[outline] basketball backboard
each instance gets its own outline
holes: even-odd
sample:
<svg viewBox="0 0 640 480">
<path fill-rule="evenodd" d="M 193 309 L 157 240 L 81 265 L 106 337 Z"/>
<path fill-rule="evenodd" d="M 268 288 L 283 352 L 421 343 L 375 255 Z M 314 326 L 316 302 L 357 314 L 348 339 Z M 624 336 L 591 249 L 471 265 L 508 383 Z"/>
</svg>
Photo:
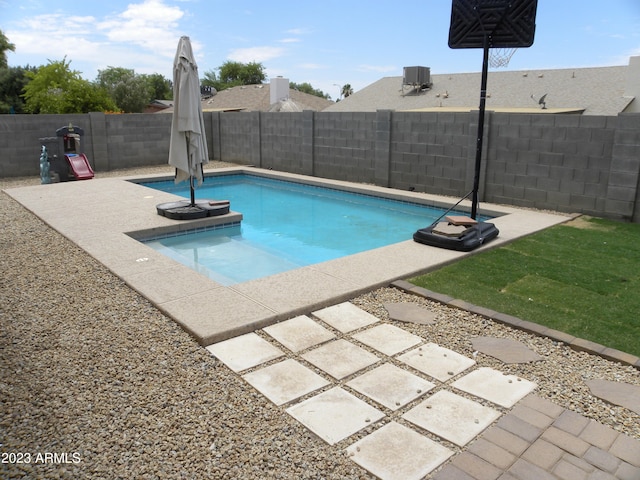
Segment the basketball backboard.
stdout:
<svg viewBox="0 0 640 480">
<path fill-rule="evenodd" d="M 453 0 L 449 38 L 449 47 L 454 49 L 475 48 L 484 48 L 486 39 L 489 48 L 517 48 L 530 47 L 534 41 L 537 0 Z"/>
</svg>

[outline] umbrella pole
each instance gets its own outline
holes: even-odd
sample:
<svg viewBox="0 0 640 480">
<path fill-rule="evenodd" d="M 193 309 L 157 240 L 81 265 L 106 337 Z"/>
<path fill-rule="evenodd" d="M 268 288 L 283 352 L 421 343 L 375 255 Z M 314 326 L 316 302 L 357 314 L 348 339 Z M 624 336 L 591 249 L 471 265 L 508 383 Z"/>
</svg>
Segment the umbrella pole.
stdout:
<svg viewBox="0 0 640 480">
<path fill-rule="evenodd" d="M 191 173 L 189 178 L 190 188 L 190 206 L 195 208 L 195 198 L 194 179 Z M 190 145 L 190 137 L 187 133 L 186 138 L 187 161 L 190 171 L 191 169 Z"/>
<path fill-rule="evenodd" d="M 194 182 L 194 178 L 192 174 L 190 177 L 190 196 L 191 206 L 194 207 L 195 205 L 195 197 Z"/>
</svg>

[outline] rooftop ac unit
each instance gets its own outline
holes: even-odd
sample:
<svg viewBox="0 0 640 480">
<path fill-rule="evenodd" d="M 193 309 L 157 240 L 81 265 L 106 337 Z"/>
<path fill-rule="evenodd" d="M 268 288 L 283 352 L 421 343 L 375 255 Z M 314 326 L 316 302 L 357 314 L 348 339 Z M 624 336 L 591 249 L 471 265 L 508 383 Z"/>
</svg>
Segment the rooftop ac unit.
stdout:
<svg viewBox="0 0 640 480">
<path fill-rule="evenodd" d="M 416 86 L 429 85 L 431 84 L 430 77 L 430 68 L 421 66 L 413 66 L 411 67 L 404 67 L 403 72 L 403 85 L 411 85 Z"/>
</svg>

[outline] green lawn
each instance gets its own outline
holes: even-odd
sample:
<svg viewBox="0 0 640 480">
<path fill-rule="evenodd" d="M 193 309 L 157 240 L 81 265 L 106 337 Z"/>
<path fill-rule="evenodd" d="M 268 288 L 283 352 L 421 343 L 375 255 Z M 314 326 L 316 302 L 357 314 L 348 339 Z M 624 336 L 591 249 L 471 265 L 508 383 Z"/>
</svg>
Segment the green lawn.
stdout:
<svg viewBox="0 0 640 480">
<path fill-rule="evenodd" d="M 543 325 L 629 353 L 640 356 L 640 224 L 631 224 L 586 217 L 582 217 L 570 223 L 553 227 L 500 248 L 475 255 L 431 273 L 409 280 L 416 285 L 488 308 Z"/>
</svg>

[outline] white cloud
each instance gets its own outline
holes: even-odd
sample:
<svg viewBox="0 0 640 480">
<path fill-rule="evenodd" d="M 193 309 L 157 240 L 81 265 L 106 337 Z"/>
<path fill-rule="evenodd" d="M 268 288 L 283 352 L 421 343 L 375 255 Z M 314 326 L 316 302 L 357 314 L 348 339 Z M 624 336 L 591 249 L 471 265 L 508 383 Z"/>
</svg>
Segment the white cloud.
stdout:
<svg viewBox="0 0 640 480">
<path fill-rule="evenodd" d="M 178 33 L 178 21 L 184 16 L 184 12 L 178 7 L 165 5 L 161 0 L 145 0 L 141 3 L 128 5 L 125 11 L 113 17 L 98 23 L 97 28 L 103 32 L 110 41 L 117 43 L 126 43 L 139 46 L 164 57 L 173 57 L 177 43 Z"/>
<path fill-rule="evenodd" d="M 180 7 L 167 5 L 161 0 L 144 0 L 137 3 L 131 3 L 121 12 L 102 18 L 57 13 L 37 15 L 26 17 L 14 30 L 5 32 L 22 56 L 60 60 L 65 57 L 71 61 L 70 69 L 82 71 L 83 77 L 92 80 L 98 71 L 113 66 L 133 69 L 138 73 L 160 73 L 171 76 L 171 66 L 180 34 L 180 22 L 186 14 Z M 202 46 L 199 42 L 192 40 L 192 46 L 197 59 L 201 58 Z"/>
<path fill-rule="evenodd" d="M 231 60 L 243 63 L 256 62 L 264 62 L 284 55 L 285 50 L 279 47 L 261 46 L 259 47 L 254 47 L 237 49 L 233 50 L 228 54 L 228 58 Z"/>
<path fill-rule="evenodd" d="M 292 29 L 286 30 L 286 33 L 294 35 L 302 35 L 310 33 L 310 31 L 306 29 L 302 28 L 296 28 Z"/>
<path fill-rule="evenodd" d="M 396 71 L 398 70 L 398 67 L 391 65 L 370 65 L 362 64 L 357 67 L 357 70 L 369 72 L 386 73 Z"/>
<path fill-rule="evenodd" d="M 281 43 L 296 43 L 301 41 L 300 39 L 296 38 L 285 38 L 278 41 Z"/>
</svg>

